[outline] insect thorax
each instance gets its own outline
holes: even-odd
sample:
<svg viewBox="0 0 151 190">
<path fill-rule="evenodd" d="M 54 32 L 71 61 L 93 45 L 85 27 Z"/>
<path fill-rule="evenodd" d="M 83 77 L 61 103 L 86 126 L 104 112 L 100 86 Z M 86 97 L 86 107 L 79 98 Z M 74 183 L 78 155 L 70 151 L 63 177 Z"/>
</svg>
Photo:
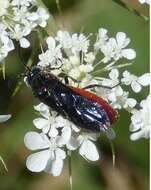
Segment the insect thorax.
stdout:
<svg viewBox="0 0 151 190">
<path fill-rule="evenodd" d="M 49 74 L 47 71 L 43 70 L 39 67 L 35 66 L 37 67 L 33 67 L 31 71 L 27 74 L 27 78 L 28 82 L 32 89 L 35 96 L 44 96 L 46 97 L 50 95 L 51 91 L 51 90 L 55 85 L 58 81 L 58 80 L 54 75 L 49 72 Z"/>
</svg>

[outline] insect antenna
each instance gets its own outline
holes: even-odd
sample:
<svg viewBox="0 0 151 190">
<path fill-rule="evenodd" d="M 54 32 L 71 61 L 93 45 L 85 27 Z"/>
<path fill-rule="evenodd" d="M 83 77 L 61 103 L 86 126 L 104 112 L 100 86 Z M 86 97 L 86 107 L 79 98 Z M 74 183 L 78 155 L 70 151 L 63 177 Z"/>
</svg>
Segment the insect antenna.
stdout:
<svg viewBox="0 0 151 190">
<path fill-rule="evenodd" d="M 29 71 L 31 71 L 30 67 L 27 66 L 23 57 L 23 56 L 19 43 L 17 46 L 18 51 L 18 55 L 21 61 L 21 62 L 25 68 Z"/>
</svg>

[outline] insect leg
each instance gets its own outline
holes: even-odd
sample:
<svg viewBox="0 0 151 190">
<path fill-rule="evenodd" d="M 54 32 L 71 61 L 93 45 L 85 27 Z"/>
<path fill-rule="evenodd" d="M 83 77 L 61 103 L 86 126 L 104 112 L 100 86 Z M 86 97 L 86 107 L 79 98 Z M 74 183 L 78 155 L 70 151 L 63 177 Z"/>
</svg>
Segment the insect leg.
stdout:
<svg viewBox="0 0 151 190">
<path fill-rule="evenodd" d="M 86 89 L 90 89 L 95 87 L 99 87 L 103 88 L 110 89 L 110 90 L 118 86 L 119 85 L 121 84 L 119 83 L 111 87 L 103 85 L 95 84 L 89 85 L 83 88 Z"/>
<path fill-rule="evenodd" d="M 19 44 L 17 44 L 18 55 L 21 62 L 25 68 L 29 71 L 31 71 L 31 68 L 30 70 L 29 66 L 26 65 L 23 54 L 22 53 L 21 48 Z M 26 72 L 26 71 L 25 70 L 25 72 Z"/>
<path fill-rule="evenodd" d="M 64 78 L 65 84 L 69 84 L 68 76 L 65 76 Z"/>
<path fill-rule="evenodd" d="M 47 66 L 45 69 L 49 70 L 48 71 L 60 69 L 63 65 L 62 63 L 59 67 L 51 67 L 51 65 Z"/>
<path fill-rule="evenodd" d="M 69 77 L 73 82 L 80 83 L 82 81 L 72 78 L 74 77 L 68 76 L 66 75 L 64 78 L 66 84 L 69 84 L 69 79 L 68 81 Z"/>
</svg>

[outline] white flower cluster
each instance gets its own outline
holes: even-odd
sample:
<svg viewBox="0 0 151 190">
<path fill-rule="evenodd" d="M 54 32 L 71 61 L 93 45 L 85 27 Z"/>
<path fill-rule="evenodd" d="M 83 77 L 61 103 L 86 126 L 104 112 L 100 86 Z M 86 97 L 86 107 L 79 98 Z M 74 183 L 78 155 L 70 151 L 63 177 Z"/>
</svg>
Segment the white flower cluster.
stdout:
<svg viewBox="0 0 151 190">
<path fill-rule="evenodd" d="M 133 49 L 125 49 L 128 45 L 130 43 L 130 39 L 126 37 L 126 34 L 122 32 L 118 32 L 116 35 L 116 38 L 109 38 L 107 34 L 107 30 L 101 28 L 98 33 L 98 38 L 95 44 L 95 48 L 99 50 L 104 54 L 104 58 L 103 58 L 102 62 L 107 63 L 110 61 L 117 61 L 121 58 L 125 58 L 129 60 L 131 60 L 135 58 L 136 57 L 136 53 L 135 52 Z"/>
<path fill-rule="evenodd" d="M 14 45 L 12 40 L 20 41 L 19 42 L 21 47 L 23 48 L 27 48 L 31 45 L 27 37 L 31 32 L 34 29 L 39 26 L 41 27 L 45 27 L 47 25 L 47 21 L 49 17 L 48 13 L 47 12 L 44 8 L 40 7 L 38 7 L 36 0 L 0 0 L 0 63 L 7 56 L 8 52 L 14 49 Z"/>
<path fill-rule="evenodd" d="M 142 4 L 146 4 L 145 3 L 149 5 L 150 4 L 150 0 L 140 0 L 138 1 Z"/>
<path fill-rule="evenodd" d="M 134 132 L 130 138 L 134 140 L 143 137 L 147 138 L 150 124 L 148 117 L 144 117 L 147 110 L 145 102 L 143 102 L 139 105 L 134 98 L 128 97 L 131 91 L 138 93 L 146 86 L 149 85 L 149 74 L 146 73 L 139 77 L 126 70 L 120 73 L 120 68 L 125 67 L 131 63 L 120 63 L 119 60 L 131 60 L 135 58 L 136 54 L 134 50 L 127 47 L 131 40 L 122 32 L 118 32 L 115 37 L 109 37 L 106 29 L 100 28 L 98 32 L 96 40 L 93 46 L 90 47 L 90 35 L 86 36 L 83 34 L 71 34 L 66 31 L 58 31 L 58 32 L 56 37 L 48 37 L 46 41 L 48 48 L 47 50 L 42 52 L 39 56 L 40 61 L 37 63 L 42 67 L 55 68 L 57 69 L 50 71 L 59 77 L 63 74 L 69 76 L 69 84 L 73 86 L 81 88 L 91 84 L 104 85 L 102 86 L 115 87 L 111 89 L 99 87 L 96 87 L 90 90 L 103 98 L 116 109 L 124 109 L 132 114 L 130 130 Z M 33 121 L 34 125 L 40 130 L 40 133 L 36 132 L 28 132 L 25 137 L 25 145 L 31 150 L 39 150 L 39 152 L 35 153 L 28 157 L 27 164 L 28 169 L 35 172 L 45 171 L 49 172 L 55 176 L 59 175 L 63 166 L 63 161 L 68 154 L 68 151 L 78 150 L 80 155 L 86 159 L 86 160 L 95 161 L 99 159 L 99 154 L 93 141 L 96 141 L 100 134 L 86 132 L 76 126 L 68 120 L 59 115 L 42 103 L 35 107 L 35 109 L 40 112 L 41 117 L 38 118 Z M 112 129 L 107 131 L 107 137 L 111 139 L 115 137 L 114 131 Z M 140 114 L 141 116 L 140 121 L 138 121 L 136 114 Z M 103 76 L 108 72 L 105 78 L 99 75 L 104 72 Z M 97 59 L 102 56 L 101 60 Z"/>
<path fill-rule="evenodd" d="M 25 136 L 24 141 L 27 148 L 31 150 L 38 151 L 27 158 L 26 164 L 28 169 L 34 172 L 46 171 L 50 173 L 54 176 L 58 176 L 61 172 L 63 167 L 63 161 L 67 155 L 67 151 L 72 151 L 78 149 L 80 155 L 86 159 L 91 161 L 95 161 L 99 159 L 99 155 L 95 145 L 93 142 L 94 140 L 95 142 L 98 136 L 97 134 L 82 132 L 80 134 L 80 129 L 78 128 L 72 123 L 55 112 L 50 110 L 45 104 L 41 103 L 33 108 L 40 113 L 41 117 L 34 119 L 33 122 L 36 128 L 41 130 L 41 133 L 35 132 L 28 132 Z"/>
</svg>

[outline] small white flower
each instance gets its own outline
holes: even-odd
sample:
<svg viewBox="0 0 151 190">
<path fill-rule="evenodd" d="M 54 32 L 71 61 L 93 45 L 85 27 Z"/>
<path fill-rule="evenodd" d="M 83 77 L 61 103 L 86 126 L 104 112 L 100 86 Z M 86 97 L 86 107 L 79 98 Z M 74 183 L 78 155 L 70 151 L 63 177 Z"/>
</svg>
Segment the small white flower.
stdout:
<svg viewBox="0 0 151 190">
<path fill-rule="evenodd" d="M 79 57 L 76 55 L 72 56 L 70 56 L 69 59 L 64 59 L 63 61 L 63 65 L 62 67 L 63 71 L 67 73 L 68 75 L 69 76 L 73 78 L 78 80 L 79 78 L 81 81 L 81 78 L 84 79 L 86 75 L 92 71 L 93 71 L 94 68 L 92 64 L 90 63 L 85 64 L 81 64 L 80 61 Z"/>
<path fill-rule="evenodd" d="M 101 46 L 105 45 L 107 40 L 108 40 L 108 36 L 107 33 L 108 31 L 106 29 L 102 28 L 100 28 L 98 32 L 98 35 L 96 43 L 94 45 L 95 49 L 100 49 Z"/>
<path fill-rule="evenodd" d="M 48 18 L 49 18 L 49 15 L 45 9 L 41 7 L 39 7 L 36 12 L 32 12 L 32 13 L 28 15 L 28 19 L 33 22 L 37 25 L 41 26 L 42 27 L 46 27 Z"/>
<path fill-rule="evenodd" d="M 21 0 L 23 1 L 17 0 L 12 0 L 11 4 L 14 6 L 28 6 L 26 7 L 30 6 L 33 2 L 34 3 L 35 0 Z"/>
<path fill-rule="evenodd" d="M 6 28 L 4 24 L 0 23 L 0 62 L 4 60 L 3 59 L 8 55 L 8 52 L 12 51 L 14 49 L 14 45 L 12 41 L 9 37 L 9 35 L 7 31 L 6 32 Z"/>
<path fill-rule="evenodd" d="M 72 36 L 66 31 L 58 31 L 57 34 L 56 40 L 59 41 L 59 42 L 63 48 L 64 48 L 66 53 L 71 56 L 72 54 L 75 55 L 81 51 L 84 53 L 88 53 L 87 52 L 89 45 L 89 41 L 83 34 L 79 34 L 79 35 L 76 33 L 72 34 Z"/>
<path fill-rule="evenodd" d="M 150 81 L 150 77 L 149 73 L 146 73 L 139 77 L 136 76 L 127 71 L 124 71 L 123 74 L 123 78 L 121 79 L 121 83 L 122 82 L 126 85 L 131 85 L 132 90 L 137 93 L 141 91 L 143 86 L 148 86 Z"/>
<path fill-rule="evenodd" d="M 49 18 L 49 14 L 47 12 L 44 8 L 39 7 L 37 11 L 38 17 L 37 24 L 42 27 L 46 27 L 48 18 Z"/>
<path fill-rule="evenodd" d="M 110 90 L 108 90 L 106 95 L 108 100 L 115 103 L 117 100 L 117 98 L 123 95 L 123 90 L 120 85 L 117 84 L 119 84 L 119 71 L 116 69 L 112 69 L 110 73 L 109 74 L 109 79 L 105 79 L 102 81 L 102 85 L 112 87 L 116 86 L 114 85 L 119 85 L 118 86 L 114 88 Z"/>
<path fill-rule="evenodd" d="M 135 58 L 136 56 L 136 52 L 132 49 L 125 49 L 128 45 L 130 43 L 130 39 L 125 36 L 127 35 L 123 32 L 119 32 L 116 34 L 116 38 L 108 38 L 107 33 L 108 32 L 104 29 L 102 30 L 101 31 L 101 38 L 100 36 L 98 40 L 95 44 L 95 48 L 96 46 L 98 50 L 99 48 L 100 50 L 104 55 L 105 56 L 102 61 L 102 62 L 106 63 L 112 60 L 117 61 L 121 58 L 123 58 L 123 57 L 129 60 L 131 60 Z"/>
<path fill-rule="evenodd" d="M 31 45 L 30 44 L 29 40 L 27 40 L 26 36 L 30 34 L 32 30 L 36 28 L 39 24 L 40 27 L 44 27 L 47 25 L 47 21 L 49 17 L 48 13 L 47 12 L 44 8 L 38 6 L 37 2 L 34 0 L 25 0 L 19 1 L 21 0 L 14 0 L 10 1 L 6 0 L 4 1 L 0 0 L 0 13 L 1 21 L 0 26 L 2 22 L 5 27 L 5 32 L 6 32 L 9 39 L 9 46 L 2 46 L 0 41 L 0 61 L 2 61 L 8 54 L 11 45 L 11 49 L 14 49 L 13 41 L 12 43 L 11 39 L 18 41 L 19 41 L 21 47 L 23 48 L 27 48 Z"/>
<path fill-rule="evenodd" d="M 13 20 L 19 23 L 21 23 L 25 24 L 26 23 L 27 25 L 27 19 L 29 12 L 28 13 L 28 8 L 25 6 L 21 6 L 23 7 L 16 6 L 18 7 L 13 7 L 13 11 L 14 15 Z"/>
<path fill-rule="evenodd" d="M 70 35 L 69 32 L 65 31 L 58 31 L 57 33 L 56 40 L 59 41 L 60 45 L 61 43 L 62 48 L 66 50 L 71 48 L 72 46 L 72 40 Z"/>
<path fill-rule="evenodd" d="M 89 41 L 83 34 L 79 34 L 79 37 L 78 34 L 77 35 L 76 33 L 72 35 L 72 50 L 73 54 L 78 54 L 76 53 L 82 51 L 83 53 L 87 53 L 89 45 Z"/>
<path fill-rule="evenodd" d="M 92 133 L 81 133 L 83 134 L 79 135 L 78 140 L 80 145 L 79 152 L 80 155 L 87 160 L 93 161 L 97 161 L 99 158 L 99 154 L 94 143 L 92 142 L 95 141 L 96 141 L 98 136 L 96 134 Z"/>
<path fill-rule="evenodd" d="M 137 102 L 134 98 L 127 98 L 123 106 L 123 108 L 126 108 L 124 109 L 129 108 L 134 108 L 136 106 Z"/>
<path fill-rule="evenodd" d="M 92 69 L 94 69 L 92 64 L 88 64 L 84 65 L 86 64 L 81 64 L 79 67 L 79 71 L 82 73 L 90 73 L 90 72 L 94 70 Z"/>
<path fill-rule="evenodd" d="M 30 28 L 24 28 L 20 26 L 22 25 L 16 24 L 13 31 L 10 32 L 10 34 L 11 38 L 16 40 L 19 41 L 21 47 L 26 48 L 28 48 L 30 46 L 30 42 L 24 37 L 27 36 L 29 34 L 30 34 L 31 31 Z"/>
<path fill-rule="evenodd" d="M 149 138 L 150 132 L 151 123 L 150 116 L 150 96 L 148 96 L 145 101 L 144 99 L 140 104 L 141 108 L 138 110 L 133 111 L 132 114 L 131 120 L 130 131 L 133 132 L 130 137 L 132 141 L 133 140 L 137 140 L 141 138 L 147 138 L 145 139 Z"/>
<path fill-rule="evenodd" d="M 129 98 L 128 95 L 129 93 L 125 91 L 124 91 L 122 96 L 117 97 L 117 101 L 112 104 L 112 106 L 116 109 L 123 109 L 121 108 L 125 109 L 129 112 L 131 112 L 135 107 L 137 103 L 137 101 L 133 98 Z"/>
<path fill-rule="evenodd" d="M 44 134 L 48 134 L 51 138 L 57 137 L 57 141 L 60 146 L 64 145 L 70 140 L 71 136 L 71 132 L 72 126 L 74 129 L 74 126 L 70 121 L 66 119 L 61 116 L 57 116 L 57 113 L 54 111 L 49 112 L 49 107 L 43 104 L 39 104 L 39 105 L 35 107 L 38 112 L 39 110 L 40 114 L 44 117 L 40 117 L 33 120 L 33 122 L 36 127 L 36 128 L 41 129 Z"/>
<path fill-rule="evenodd" d="M 52 37 L 48 37 L 46 41 L 48 46 L 48 50 L 45 52 L 39 55 L 40 62 L 37 64 L 43 67 L 51 65 L 53 66 L 54 65 L 56 66 L 58 64 L 60 65 L 61 62 L 60 61 L 62 58 L 61 47 L 60 45 L 56 45 L 56 42 L 54 38 Z"/>
<path fill-rule="evenodd" d="M 84 61 L 87 63 L 93 64 L 91 63 L 93 63 L 95 59 L 95 55 L 91 52 L 90 52 L 86 54 L 85 55 Z"/>
<path fill-rule="evenodd" d="M 38 172 L 45 171 L 50 173 L 54 176 L 59 176 L 62 170 L 63 166 L 63 160 L 65 159 L 66 155 L 65 151 L 63 150 L 58 146 L 55 138 L 49 139 L 48 138 L 45 134 L 40 134 L 36 132 L 28 132 L 25 136 L 24 141 L 27 148 L 31 150 L 32 150 L 40 151 L 32 154 L 27 158 L 26 165 L 29 170 L 33 172 Z"/>
<path fill-rule="evenodd" d="M 47 112 L 46 112 L 44 113 L 43 114 L 44 118 L 39 117 L 39 118 L 34 119 L 33 122 L 36 127 L 36 128 L 41 129 L 43 133 L 48 133 L 49 129 L 50 131 L 51 123 L 52 125 L 55 121 L 55 117 L 57 113 L 55 112 L 51 112 L 51 116 L 49 112 L 49 116 Z M 58 132 L 55 128 L 52 128 L 51 130 L 51 134 L 53 137 L 57 136 Z"/>
<path fill-rule="evenodd" d="M 125 36 L 127 35 L 123 32 L 118 32 L 116 35 L 116 46 L 114 59 L 117 60 L 122 57 L 127 58 L 125 59 L 131 60 L 135 58 L 136 56 L 136 52 L 132 49 L 125 49 L 130 42 L 130 39 Z"/>
<path fill-rule="evenodd" d="M 109 62 L 112 58 L 114 58 L 115 53 L 114 52 L 114 48 L 115 50 L 116 43 L 114 39 L 108 39 L 110 40 L 100 47 L 101 52 L 103 53 L 105 57 L 103 58 L 102 62 L 105 63 Z"/>
</svg>

